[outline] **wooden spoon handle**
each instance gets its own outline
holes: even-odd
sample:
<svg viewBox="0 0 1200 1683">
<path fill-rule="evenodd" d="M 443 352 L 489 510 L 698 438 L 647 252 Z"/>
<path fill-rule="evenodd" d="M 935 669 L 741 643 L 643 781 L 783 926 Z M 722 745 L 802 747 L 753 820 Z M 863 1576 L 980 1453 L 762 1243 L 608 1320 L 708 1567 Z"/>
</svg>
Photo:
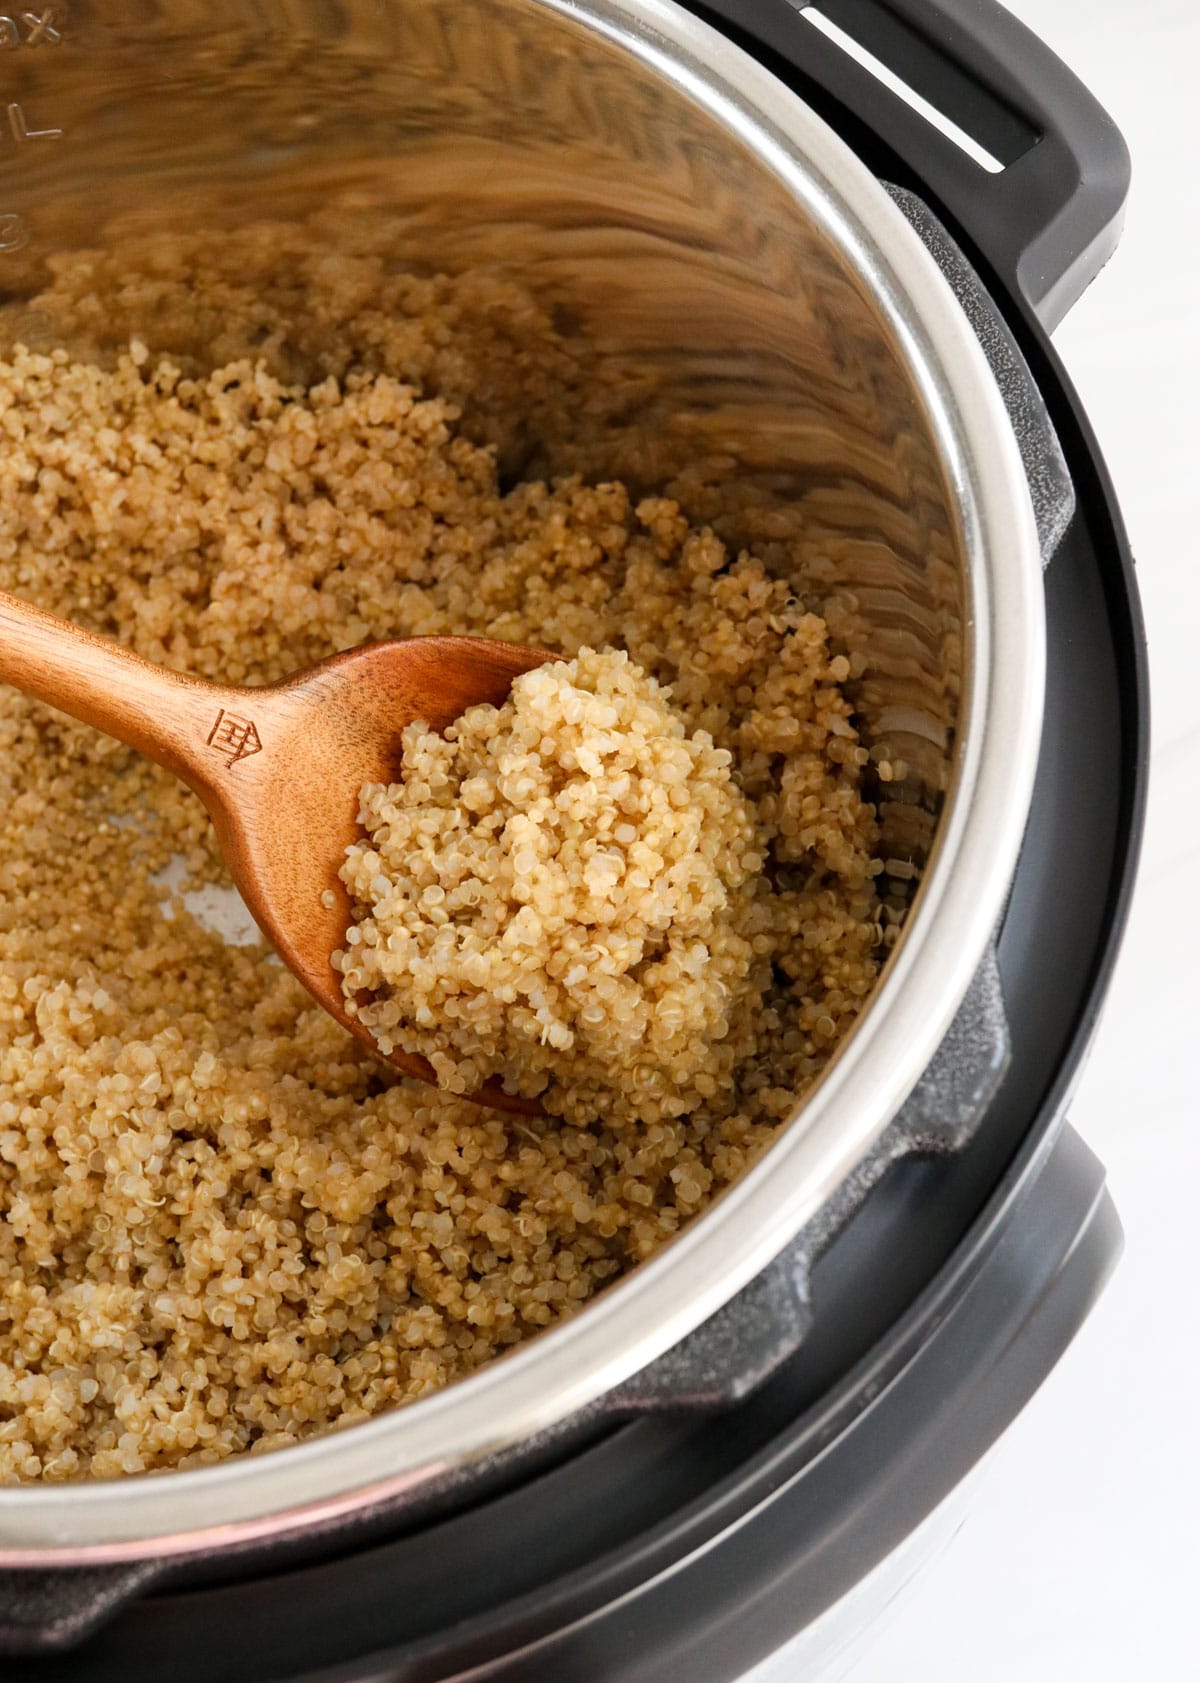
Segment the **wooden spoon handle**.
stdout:
<svg viewBox="0 0 1200 1683">
<path fill-rule="evenodd" d="M 25 693 L 115 737 L 143 753 L 196 787 L 209 783 L 204 758 L 207 741 L 224 703 L 237 692 L 171 672 L 117 645 L 0 590 L 0 679 Z"/>
</svg>

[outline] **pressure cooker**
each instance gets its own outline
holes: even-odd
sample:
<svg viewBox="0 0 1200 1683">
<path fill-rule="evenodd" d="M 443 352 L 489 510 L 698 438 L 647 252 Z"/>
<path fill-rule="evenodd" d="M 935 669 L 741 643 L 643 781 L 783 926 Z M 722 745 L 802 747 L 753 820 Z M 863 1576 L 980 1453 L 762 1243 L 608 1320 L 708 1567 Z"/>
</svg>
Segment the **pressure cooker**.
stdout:
<svg viewBox="0 0 1200 1683">
<path fill-rule="evenodd" d="M 865 1621 L 888 1575 L 1062 1355 L 1113 1266 L 1122 1240 L 1101 1167 L 1064 1118 L 1124 925 L 1144 809 L 1147 718 L 1145 658 L 1131 559 L 1104 462 L 1047 335 L 1116 247 L 1130 171 L 1120 134 L 1067 69 L 992 0 L 227 0 L 54 0 L 0 20 L 6 136 L 0 167 L 0 306 L 21 312 L 59 251 L 96 245 L 130 222 L 224 235 L 248 220 L 310 218 L 318 210 L 397 219 L 414 269 L 489 268 L 540 295 L 613 367 L 639 371 L 599 428 L 531 440 L 532 460 L 655 487 L 692 454 L 719 452 L 756 499 L 816 523 L 839 636 L 861 652 L 856 722 L 873 757 L 905 768 L 879 798 L 882 850 L 909 899 L 902 937 L 859 1024 L 760 1162 L 675 1241 L 568 1322 L 436 1397 L 296 1447 L 196 1471 L 0 1491 L 0 1646 L 9 1676 L 49 1679 L 387 1679 L 726 1680 L 789 1653 L 794 1676 L 816 1677 L 840 1624 Z"/>
</svg>

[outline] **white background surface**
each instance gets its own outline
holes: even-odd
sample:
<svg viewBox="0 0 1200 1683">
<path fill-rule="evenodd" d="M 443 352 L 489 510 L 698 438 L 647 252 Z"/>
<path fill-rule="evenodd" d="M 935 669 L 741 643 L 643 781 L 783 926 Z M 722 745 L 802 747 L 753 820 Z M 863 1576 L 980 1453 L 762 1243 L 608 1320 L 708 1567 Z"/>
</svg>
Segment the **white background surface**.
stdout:
<svg viewBox="0 0 1200 1683">
<path fill-rule="evenodd" d="M 854 1683 L 1185 1683 L 1200 1679 L 1196 1602 L 1200 1581 L 1200 933 L 1196 876 L 1200 855 L 1200 101 L 1193 74 L 1200 59 L 1200 3 L 1188 0 L 1009 0 L 1009 6 L 1068 62 L 1113 114 L 1131 146 L 1135 173 L 1126 233 L 1116 256 L 1059 329 L 1055 340 L 1091 414 L 1120 494 L 1138 563 L 1151 651 L 1155 735 L 1150 823 L 1134 916 L 1097 1045 L 1071 1112 L 1073 1122 L 1105 1162 L 1127 1235 L 1127 1251 L 1111 1286 L 1063 1362 L 1002 1442 L 958 1536 L 907 1592 L 886 1628 L 848 1674 Z"/>
</svg>

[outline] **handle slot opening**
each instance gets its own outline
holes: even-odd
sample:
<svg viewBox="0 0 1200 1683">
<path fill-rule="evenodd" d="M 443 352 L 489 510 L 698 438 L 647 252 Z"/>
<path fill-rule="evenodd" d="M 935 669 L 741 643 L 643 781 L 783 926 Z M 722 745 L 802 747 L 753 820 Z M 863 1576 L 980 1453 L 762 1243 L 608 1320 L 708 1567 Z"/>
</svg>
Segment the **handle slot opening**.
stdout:
<svg viewBox="0 0 1200 1683">
<path fill-rule="evenodd" d="M 894 11 L 867 0 L 787 0 L 803 20 L 875 78 L 886 89 L 958 147 L 976 165 L 989 174 L 999 174 L 1037 143 L 1041 132 L 955 64 L 939 46 L 923 38 Z M 891 62 L 878 55 L 887 51 Z M 862 38 L 870 35 L 870 47 Z"/>
</svg>

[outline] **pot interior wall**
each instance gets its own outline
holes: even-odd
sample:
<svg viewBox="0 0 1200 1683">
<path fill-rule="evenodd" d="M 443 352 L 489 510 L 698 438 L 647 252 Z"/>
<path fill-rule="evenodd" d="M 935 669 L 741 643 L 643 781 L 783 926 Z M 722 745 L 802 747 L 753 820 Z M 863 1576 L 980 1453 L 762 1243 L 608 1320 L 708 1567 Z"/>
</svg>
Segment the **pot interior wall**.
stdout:
<svg viewBox="0 0 1200 1683">
<path fill-rule="evenodd" d="M 736 479 L 742 494 L 723 498 L 718 528 L 732 546 L 749 545 L 797 586 L 854 660 L 863 736 L 875 762 L 903 763 L 907 774 L 880 787 L 884 857 L 922 862 L 952 773 L 954 727 L 964 656 L 961 542 L 935 448 L 908 370 L 866 291 L 827 236 L 729 130 L 645 61 L 545 0 L 237 0 L 216 12 L 195 0 L 111 0 L 55 13 L 59 38 L 29 42 L 6 56 L 12 132 L 26 131 L 5 175 L 0 221 L 0 346 L 22 340 L 39 349 L 70 339 L 51 309 L 29 309 L 59 251 L 95 247 L 119 255 L 137 241 L 200 231 L 217 243 L 234 227 L 265 221 L 297 225 L 332 258 L 384 252 L 389 264 L 425 273 L 480 268 L 521 286 L 548 312 L 559 342 L 529 346 L 545 373 L 531 413 L 508 415 L 500 391 L 468 405 L 468 425 L 498 443 L 508 477 L 568 472 L 621 477 L 643 491 L 671 486 L 692 515 L 704 517 L 711 483 Z M 105 327 L 114 352 L 135 333 L 154 351 L 174 351 L 180 332 L 134 291 Z"/>
</svg>

